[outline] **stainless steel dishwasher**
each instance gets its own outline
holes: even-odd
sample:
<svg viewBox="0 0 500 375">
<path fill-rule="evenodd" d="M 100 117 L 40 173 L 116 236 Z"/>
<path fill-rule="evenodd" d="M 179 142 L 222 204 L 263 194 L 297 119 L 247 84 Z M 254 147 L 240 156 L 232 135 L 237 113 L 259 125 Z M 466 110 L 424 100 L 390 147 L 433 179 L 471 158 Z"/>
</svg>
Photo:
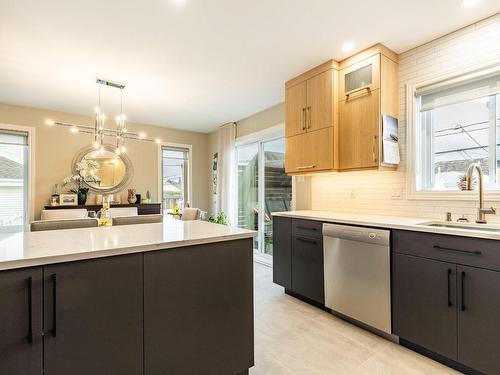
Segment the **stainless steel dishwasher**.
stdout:
<svg viewBox="0 0 500 375">
<path fill-rule="evenodd" d="M 391 306 L 390 283 L 390 232 L 385 230 L 324 223 L 323 226 L 324 246 L 325 303 L 328 308 L 385 333 L 391 334 Z"/>
</svg>

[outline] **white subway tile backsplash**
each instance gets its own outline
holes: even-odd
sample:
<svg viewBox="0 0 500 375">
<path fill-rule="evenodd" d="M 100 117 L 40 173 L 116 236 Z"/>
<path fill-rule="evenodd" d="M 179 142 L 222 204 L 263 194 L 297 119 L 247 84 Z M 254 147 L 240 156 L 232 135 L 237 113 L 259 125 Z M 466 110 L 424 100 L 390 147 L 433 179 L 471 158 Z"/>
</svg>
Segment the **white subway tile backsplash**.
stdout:
<svg viewBox="0 0 500 375">
<path fill-rule="evenodd" d="M 400 55 L 399 66 L 400 86 L 399 90 L 400 100 L 399 129 L 400 149 L 402 160 L 397 172 L 385 171 L 370 171 L 323 174 L 311 176 L 312 210 L 326 210 L 342 212 L 390 215 L 443 219 L 447 211 L 451 211 L 455 219 L 463 214 L 472 221 L 475 217 L 477 201 L 440 201 L 407 199 L 406 188 L 406 84 L 411 81 L 431 79 L 474 65 L 491 63 L 500 59 L 500 15 L 497 15 L 412 49 Z M 487 205 L 495 205 L 500 208 L 499 202 L 486 202 Z M 500 215 L 489 220 L 500 222 Z"/>
</svg>

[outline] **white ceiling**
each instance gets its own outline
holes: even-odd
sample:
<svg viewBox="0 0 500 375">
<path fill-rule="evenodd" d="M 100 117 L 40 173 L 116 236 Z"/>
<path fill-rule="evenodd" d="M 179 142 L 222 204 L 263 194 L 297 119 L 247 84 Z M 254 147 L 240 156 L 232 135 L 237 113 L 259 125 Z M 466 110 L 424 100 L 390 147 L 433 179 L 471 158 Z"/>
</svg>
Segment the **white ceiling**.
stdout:
<svg viewBox="0 0 500 375">
<path fill-rule="evenodd" d="M 0 102 L 31 106 L 91 115 L 97 99 L 95 80 L 98 76 L 127 83 L 124 102 L 129 121 L 207 132 L 226 122 L 235 121 L 283 101 L 283 81 L 330 58 L 340 59 L 347 56 L 342 50 L 343 43 L 352 42 L 356 51 L 380 41 L 399 53 L 500 11 L 500 0 L 486 0 L 471 9 L 464 9 L 461 0 L 357 0 L 185 0 L 183 5 L 177 4 L 183 0 L 1 0 L 0 5 Z"/>
</svg>

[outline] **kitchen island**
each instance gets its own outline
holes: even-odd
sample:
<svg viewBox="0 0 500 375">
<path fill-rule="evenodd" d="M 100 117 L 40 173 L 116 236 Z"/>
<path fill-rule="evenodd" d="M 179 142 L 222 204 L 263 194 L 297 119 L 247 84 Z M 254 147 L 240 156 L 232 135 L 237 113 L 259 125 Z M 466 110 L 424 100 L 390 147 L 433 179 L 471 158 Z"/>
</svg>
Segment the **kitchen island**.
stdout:
<svg viewBox="0 0 500 375">
<path fill-rule="evenodd" d="M 252 239 L 254 232 L 199 221 L 185 222 L 166 218 L 164 223 L 26 233 L 3 234 L 0 240 L 0 374 L 39 374 L 43 372 L 48 375 L 79 374 L 155 375 L 174 374 L 245 374 L 253 364 L 253 290 Z"/>
</svg>

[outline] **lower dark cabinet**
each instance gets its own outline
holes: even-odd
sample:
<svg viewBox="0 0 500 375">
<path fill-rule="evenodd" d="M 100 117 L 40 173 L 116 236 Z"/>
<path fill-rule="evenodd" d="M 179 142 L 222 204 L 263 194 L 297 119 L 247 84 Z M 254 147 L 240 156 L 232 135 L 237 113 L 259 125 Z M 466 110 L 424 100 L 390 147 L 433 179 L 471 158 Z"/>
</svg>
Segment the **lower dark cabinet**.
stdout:
<svg viewBox="0 0 500 375">
<path fill-rule="evenodd" d="M 500 272 L 463 266 L 458 266 L 459 313 L 458 318 L 458 356 L 459 362 L 487 374 L 500 374 Z"/>
<path fill-rule="evenodd" d="M 399 254 L 393 254 L 392 280 L 393 284 L 392 296 L 393 318 L 393 332 L 400 337 L 454 360 L 457 360 L 457 332 L 456 265 L 443 262 Z"/>
<path fill-rule="evenodd" d="M 147 253 L 144 256 L 144 315 L 145 375 L 165 375 L 169 374 L 182 375 L 202 374 L 211 375 L 232 375 L 243 373 L 253 366 L 253 259 L 252 239 L 247 239 Z"/>
<path fill-rule="evenodd" d="M 275 216 L 273 219 L 273 282 L 282 286 L 286 289 L 292 289 L 292 276 L 291 272 L 292 264 L 292 246 L 291 241 L 292 219 L 283 217 Z"/>
<path fill-rule="evenodd" d="M 392 263 L 392 280 L 393 332 L 410 345 L 415 344 L 423 350 L 440 355 L 439 359 L 466 373 L 500 374 L 500 323 L 500 273 L 495 262 L 491 263 L 494 270 L 484 269 L 475 265 L 488 265 L 490 260 L 498 255 L 492 249 L 498 249 L 498 241 L 481 239 L 477 242 L 470 238 L 462 242 L 458 237 L 397 231 L 393 244 Z"/>
<path fill-rule="evenodd" d="M 316 304 L 324 305 L 324 267 L 323 250 L 322 223 L 309 220 L 297 219 L 275 216 L 273 220 L 273 283 L 283 286 L 287 292 L 312 301 Z"/>
<path fill-rule="evenodd" d="M 0 375 L 139 375 L 194 374 L 233 375 L 247 372 L 254 363 L 253 277 L 253 240 L 249 238 L 223 242 L 71 262 L 0 272 Z"/>
<path fill-rule="evenodd" d="M 143 287 L 143 261 L 142 254 L 128 255 L 44 266 L 44 326 L 45 334 L 44 347 L 45 371 L 47 375 L 68 375 L 109 374 L 134 375 L 143 374 Z"/>
<path fill-rule="evenodd" d="M 292 236 L 292 291 L 316 302 L 324 305 L 324 270 L 323 247 L 323 242 L 322 237 L 318 237 Z"/>
<path fill-rule="evenodd" d="M 0 374 L 38 375 L 42 373 L 42 282 L 42 267 L 36 267 L 27 269 L 0 272 Z"/>
</svg>

